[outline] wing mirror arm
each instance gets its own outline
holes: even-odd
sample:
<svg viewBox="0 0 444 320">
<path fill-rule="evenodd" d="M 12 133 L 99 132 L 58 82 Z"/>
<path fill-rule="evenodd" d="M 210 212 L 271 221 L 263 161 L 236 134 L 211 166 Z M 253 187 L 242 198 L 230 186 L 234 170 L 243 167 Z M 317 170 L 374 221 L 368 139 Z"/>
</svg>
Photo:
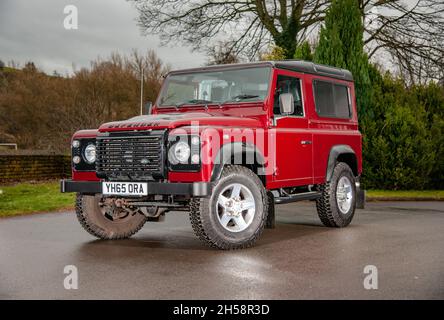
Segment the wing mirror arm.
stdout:
<svg viewBox="0 0 444 320">
<path fill-rule="evenodd" d="M 147 115 L 150 115 L 152 111 L 152 105 L 153 105 L 151 101 L 147 101 L 149 102 L 146 102 L 145 107 L 145 111 Z"/>
</svg>

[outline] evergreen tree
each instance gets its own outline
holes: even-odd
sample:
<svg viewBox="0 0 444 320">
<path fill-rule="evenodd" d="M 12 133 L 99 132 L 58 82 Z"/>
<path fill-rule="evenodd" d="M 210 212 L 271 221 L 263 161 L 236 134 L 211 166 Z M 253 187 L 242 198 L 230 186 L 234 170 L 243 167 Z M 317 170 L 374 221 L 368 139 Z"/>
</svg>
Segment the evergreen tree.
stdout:
<svg viewBox="0 0 444 320">
<path fill-rule="evenodd" d="M 368 68 L 369 68 L 368 58 L 364 51 L 363 34 L 364 31 L 361 12 L 357 0 L 333 0 L 331 5 L 327 12 L 325 19 L 325 26 L 321 27 L 319 44 L 316 49 L 314 57 L 315 62 L 347 69 L 352 72 L 355 82 L 355 90 L 357 101 L 359 115 L 364 116 L 368 107 L 371 103 L 371 88 Z"/>
<path fill-rule="evenodd" d="M 286 58 L 286 50 L 278 46 L 273 46 L 269 48 L 268 52 L 263 52 L 265 53 L 261 54 L 260 59 L 262 61 L 270 61 L 285 60 Z"/>
<path fill-rule="evenodd" d="M 294 55 L 294 59 L 298 59 L 308 61 L 313 61 L 313 54 L 309 43 L 307 42 L 309 41 L 304 41 L 303 43 L 296 48 Z"/>
</svg>

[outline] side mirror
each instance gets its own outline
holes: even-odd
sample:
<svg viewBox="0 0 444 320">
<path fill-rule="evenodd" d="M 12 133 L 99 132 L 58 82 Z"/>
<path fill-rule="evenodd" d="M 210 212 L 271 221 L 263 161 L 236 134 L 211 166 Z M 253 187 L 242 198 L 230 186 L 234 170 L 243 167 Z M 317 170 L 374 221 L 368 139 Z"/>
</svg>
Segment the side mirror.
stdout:
<svg viewBox="0 0 444 320">
<path fill-rule="evenodd" d="M 150 115 L 152 110 L 152 103 L 153 102 L 149 101 L 147 103 L 146 101 L 145 107 L 145 111 L 147 115 Z"/>
<path fill-rule="evenodd" d="M 290 93 L 284 93 L 279 95 L 279 101 L 280 113 L 283 114 L 287 115 L 295 113 L 294 112 L 294 98 L 292 94 Z"/>
</svg>

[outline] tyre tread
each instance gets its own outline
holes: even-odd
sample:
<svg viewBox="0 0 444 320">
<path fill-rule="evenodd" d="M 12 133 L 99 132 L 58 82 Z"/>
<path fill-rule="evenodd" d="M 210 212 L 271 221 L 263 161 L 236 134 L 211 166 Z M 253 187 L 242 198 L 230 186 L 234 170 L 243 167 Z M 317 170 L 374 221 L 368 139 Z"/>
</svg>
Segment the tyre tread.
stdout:
<svg viewBox="0 0 444 320">
<path fill-rule="evenodd" d="M 130 237 L 136 233 L 144 226 L 146 219 L 144 220 L 138 225 L 134 228 L 122 233 L 113 233 L 111 234 L 99 226 L 91 222 L 88 218 L 83 201 L 83 196 L 79 192 L 76 196 L 76 201 L 75 210 L 77 218 L 80 224 L 87 232 L 95 237 L 106 240 L 117 240 L 126 239 Z"/>
<path fill-rule="evenodd" d="M 318 186 L 318 189 L 321 193 L 321 197 L 316 200 L 316 206 L 319 218 L 324 225 L 328 227 L 334 227 L 338 228 L 347 226 L 351 220 L 345 223 L 337 218 L 338 214 L 338 210 L 336 207 L 332 207 L 332 198 L 334 190 L 332 190 L 333 186 L 331 181 L 327 181 L 327 182 L 323 184 Z M 345 162 L 340 162 L 335 166 L 332 177 L 332 181 L 340 176 L 341 172 L 346 171 L 353 177 L 353 173 L 351 169 Z M 353 213 L 351 217 L 352 219 L 355 212 L 353 208 Z M 354 199 L 356 202 L 356 193 Z M 354 183 L 354 181 L 351 182 Z"/>
</svg>

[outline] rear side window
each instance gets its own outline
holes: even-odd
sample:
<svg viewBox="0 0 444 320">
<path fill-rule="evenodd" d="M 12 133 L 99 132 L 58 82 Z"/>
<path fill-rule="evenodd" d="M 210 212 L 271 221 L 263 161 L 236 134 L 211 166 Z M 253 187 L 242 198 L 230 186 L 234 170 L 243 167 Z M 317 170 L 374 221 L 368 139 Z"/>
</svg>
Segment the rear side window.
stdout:
<svg viewBox="0 0 444 320">
<path fill-rule="evenodd" d="M 325 81 L 315 80 L 313 85 L 316 111 L 319 116 L 323 117 L 346 118 L 351 118 L 350 102 L 348 88 L 349 87 L 339 84 Z"/>
</svg>

